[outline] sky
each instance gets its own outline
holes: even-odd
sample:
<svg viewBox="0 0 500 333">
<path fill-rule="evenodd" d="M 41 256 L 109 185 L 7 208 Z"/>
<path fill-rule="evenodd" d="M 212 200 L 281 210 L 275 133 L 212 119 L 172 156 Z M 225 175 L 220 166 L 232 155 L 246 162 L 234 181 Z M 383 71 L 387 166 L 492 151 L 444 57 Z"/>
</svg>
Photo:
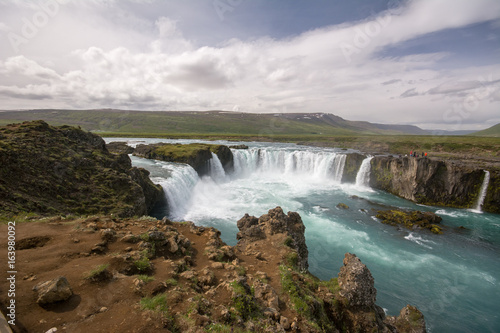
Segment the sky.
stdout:
<svg viewBox="0 0 500 333">
<path fill-rule="evenodd" d="M 335 114 L 346 119 L 392 124 L 413 124 L 425 129 L 478 130 L 500 123 L 500 0 L 492 0 L 154 0 L 0 0 L 0 110 L 53 108 L 78 109 L 115 108 L 129 110 L 221 110 L 258 113 L 319 112 Z"/>
</svg>

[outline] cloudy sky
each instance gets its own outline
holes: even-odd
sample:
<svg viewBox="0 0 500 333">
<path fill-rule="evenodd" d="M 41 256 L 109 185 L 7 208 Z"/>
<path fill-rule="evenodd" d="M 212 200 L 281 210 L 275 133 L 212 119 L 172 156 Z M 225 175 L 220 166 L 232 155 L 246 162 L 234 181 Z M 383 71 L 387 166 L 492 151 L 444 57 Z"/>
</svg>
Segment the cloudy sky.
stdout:
<svg viewBox="0 0 500 333">
<path fill-rule="evenodd" d="M 158 0 L 0 0 L 0 109 L 61 108 L 87 109 L 98 108 L 117 108 L 135 110 L 228 110 L 265 113 L 301 112 L 323 112 L 336 114 L 347 119 L 386 123 L 413 124 L 429 129 L 481 129 L 500 123 L 500 1 L 495 0 Z"/>
</svg>

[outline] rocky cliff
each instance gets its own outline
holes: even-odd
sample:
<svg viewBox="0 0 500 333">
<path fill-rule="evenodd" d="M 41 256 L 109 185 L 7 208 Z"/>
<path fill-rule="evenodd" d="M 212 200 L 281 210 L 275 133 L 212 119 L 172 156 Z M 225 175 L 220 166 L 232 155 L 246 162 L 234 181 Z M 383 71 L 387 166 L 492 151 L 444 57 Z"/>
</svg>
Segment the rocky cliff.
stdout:
<svg viewBox="0 0 500 333">
<path fill-rule="evenodd" d="M 367 156 L 357 153 L 346 154 L 346 158 L 342 177 L 341 182 L 344 183 L 355 183 L 357 175 L 362 163 Z"/>
<path fill-rule="evenodd" d="M 383 190 L 393 194 L 418 203 L 463 208 L 472 208 L 476 203 L 485 174 L 482 167 L 461 161 L 443 160 L 424 158 L 381 156 L 376 156 L 371 161 L 371 168 L 370 187 Z M 500 197 L 498 193 L 498 171 L 494 171 L 492 175 L 486 203 L 483 207 L 486 211 L 497 212 L 500 206 Z"/>
<path fill-rule="evenodd" d="M 15 333 L 37 331 L 45 332 L 53 328 L 70 332 L 108 332 L 112 331 L 135 332 L 169 331 L 178 332 L 425 332 L 425 323 L 422 314 L 412 306 L 405 307 L 398 317 L 387 317 L 382 309 L 376 305 L 376 291 L 373 278 L 368 268 L 353 254 L 346 254 L 339 276 L 328 281 L 321 281 L 307 271 L 307 248 L 304 237 L 305 228 L 299 215 L 292 212 L 286 214 L 278 207 L 258 218 L 246 215 L 238 221 L 239 232 L 237 246 L 228 246 L 221 241 L 219 231 L 213 228 L 199 227 L 190 222 L 179 223 L 151 218 L 127 219 L 106 216 L 72 220 L 52 219 L 18 225 L 16 231 L 19 236 L 16 259 L 23 264 L 24 278 L 17 281 L 16 288 L 17 323 L 13 328 Z M 8 295 L 4 293 L 0 295 L 0 308 L 4 313 Z M 0 254 L 5 255 L 7 239 L 0 239 Z M 0 289 L 7 290 L 9 281 L 3 279 L 0 283 Z M 6 232 L 7 225 L 0 225 L 0 232 Z"/>
<path fill-rule="evenodd" d="M 210 170 L 209 162 L 212 157 L 212 153 L 216 154 L 220 161 L 226 173 L 231 172 L 234 164 L 233 160 L 233 156 L 230 148 L 224 145 L 215 145 L 192 143 L 194 144 L 170 144 L 158 143 L 160 144 L 138 145 L 132 153 L 136 156 L 151 159 L 155 159 L 170 162 L 185 163 L 191 165 L 197 172 L 201 176 L 209 174 Z"/>
<path fill-rule="evenodd" d="M 42 121 L 34 121 L 0 127 L 0 215 L 4 220 L 16 215 L 57 215 L 74 214 L 78 215 L 101 214 L 115 214 L 122 217 L 147 214 L 158 199 L 163 196 L 162 188 L 153 184 L 148 176 L 149 172 L 143 169 L 133 168 L 127 154 L 116 155 L 109 153 L 102 138 L 91 133 L 70 126 L 53 127 Z"/>
</svg>

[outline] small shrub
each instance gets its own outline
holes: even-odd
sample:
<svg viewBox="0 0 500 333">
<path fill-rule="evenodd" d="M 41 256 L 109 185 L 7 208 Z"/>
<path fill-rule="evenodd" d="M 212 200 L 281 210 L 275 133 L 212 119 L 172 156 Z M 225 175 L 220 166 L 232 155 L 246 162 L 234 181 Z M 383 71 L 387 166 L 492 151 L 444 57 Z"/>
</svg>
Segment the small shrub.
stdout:
<svg viewBox="0 0 500 333">
<path fill-rule="evenodd" d="M 137 279 L 138 279 L 144 282 L 144 283 L 148 283 L 154 281 L 155 279 L 154 277 L 146 275 L 137 275 Z"/>
<path fill-rule="evenodd" d="M 175 279 L 172 278 L 165 281 L 165 282 L 167 286 L 176 286 L 178 285 L 178 281 Z"/>
<path fill-rule="evenodd" d="M 292 248 L 293 246 L 293 244 L 294 242 L 292 237 L 289 236 L 285 239 L 284 244 L 284 245 Z"/>
<path fill-rule="evenodd" d="M 134 264 L 139 272 L 146 272 L 150 270 L 151 270 L 151 265 L 150 260 L 146 257 L 142 257 L 142 258 L 135 261 Z"/>
<path fill-rule="evenodd" d="M 141 308 L 143 310 L 149 310 L 162 313 L 168 313 L 168 307 L 166 299 L 166 297 L 164 294 L 160 294 L 153 297 L 146 297 L 142 298 L 140 302 Z"/>
</svg>

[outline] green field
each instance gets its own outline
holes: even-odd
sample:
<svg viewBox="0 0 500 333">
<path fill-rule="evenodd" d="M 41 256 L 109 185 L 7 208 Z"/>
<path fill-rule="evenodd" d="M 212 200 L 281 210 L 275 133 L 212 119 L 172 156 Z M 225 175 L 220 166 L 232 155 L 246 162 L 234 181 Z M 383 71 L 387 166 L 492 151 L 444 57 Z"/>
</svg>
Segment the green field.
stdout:
<svg viewBox="0 0 500 333">
<path fill-rule="evenodd" d="M 144 137 L 200 139 L 212 140 L 221 139 L 236 141 L 269 141 L 290 142 L 329 147 L 351 148 L 371 153 L 382 153 L 407 154 L 411 151 L 426 152 L 432 156 L 468 158 L 480 158 L 497 160 L 500 156 L 500 137 L 415 135 L 412 134 L 425 132 L 413 126 L 384 125 L 361 122 L 349 121 L 333 115 L 299 114 L 257 114 L 213 111 L 209 112 L 167 112 L 145 111 L 103 110 L 32 110 L 30 111 L 18 111 L 0 112 L 0 125 L 16 122 L 41 119 L 52 125 L 68 125 L 77 126 L 105 137 Z M 484 131 L 488 135 L 493 135 L 500 129 L 499 125 Z"/>
</svg>

